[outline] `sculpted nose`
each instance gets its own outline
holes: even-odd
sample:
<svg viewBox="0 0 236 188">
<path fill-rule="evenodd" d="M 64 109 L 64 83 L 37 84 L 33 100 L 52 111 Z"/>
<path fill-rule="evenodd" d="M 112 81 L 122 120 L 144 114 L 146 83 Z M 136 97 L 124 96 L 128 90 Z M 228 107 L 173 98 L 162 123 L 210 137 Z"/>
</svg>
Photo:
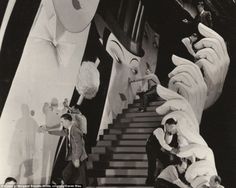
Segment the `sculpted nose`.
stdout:
<svg viewBox="0 0 236 188">
<path fill-rule="evenodd" d="M 72 0 L 72 4 L 75 9 L 77 10 L 81 9 L 81 6 L 79 1 L 77 0 Z"/>
</svg>

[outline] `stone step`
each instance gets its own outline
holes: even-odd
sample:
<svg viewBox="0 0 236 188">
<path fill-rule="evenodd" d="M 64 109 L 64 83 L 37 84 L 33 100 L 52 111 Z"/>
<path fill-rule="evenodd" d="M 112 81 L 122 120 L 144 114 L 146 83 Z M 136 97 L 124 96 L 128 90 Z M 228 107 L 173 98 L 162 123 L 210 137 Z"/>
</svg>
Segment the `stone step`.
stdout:
<svg viewBox="0 0 236 188">
<path fill-rule="evenodd" d="M 109 140 L 101 140 L 97 142 L 97 146 L 144 146 L 146 145 L 146 141 L 144 140 L 115 140 L 117 141 L 113 140 L 115 141 Z"/>
<path fill-rule="evenodd" d="M 144 177 L 98 177 L 100 178 L 96 178 L 97 182 L 97 185 L 122 185 L 123 188 L 124 186 L 125 185 L 145 185 L 145 182 L 146 178 Z"/>
<path fill-rule="evenodd" d="M 161 116 L 157 116 L 153 117 L 132 117 L 126 118 L 128 117 L 124 118 L 121 118 L 120 121 L 122 123 L 139 122 L 161 122 L 162 118 Z"/>
<path fill-rule="evenodd" d="M 140 133 L 147 133 L 151 134 L 155 129 L 156 128 L 110 128 L 112 129 L 105 130 L 104 133 L 107 134 L 116 134 L 120 135 L 118 134 L 131 133 L 135 133 L 133 134 L 137 133 L 135 134 Z"/>
<path fill-rule="evenodd" d="M 158 101 L 150 102 L 148 106 L 156 106 L 156 107 L 161 105 L 166 101 L 162 100 L 164 101 Z M 136 102 L 135 102 L 129 106 L 129 108 L 132 107 L 130 108 L 135 107 L 140 107 L 140 102 L 138 101 Z"/>
<path fill-rule="evenodd" d="M 127 160 L 131 161 L 138 160 L 143 160 L 143 161 L 147 160 L 147 156 L 146 154 L 142 154 L 136 153 L 138 154 L 129 153 L 131 154 L 123 153 L 117 153 L 109 154 L 111 153 L 107 154 L 109 153 L 103 154 L 99 154 L 91 153 L 93 154 L 89 154 L 88 160 L 91 161 L 96 161 L 113 160 Z"/>
<path fill-rule="evenodd" d="M 108 135 L 104 135 L 100 136 L 100 140 L 123 140 L 121 139 L 130 140 L 135 140 L 139 139 L 141 140 L 145 140 L 151 135 L 149 134 L 124 134 L 120 135 L 114 134 L 110 134 Z"/>
<path fill-rule="evenodd" d="M 124 111 L 125 113 L 128 112 L 140 112 L 138 111 L 139 107 L 133 106 L 135 107 L 131 107 L 129 108 Z M 147 112 L 156 112 L 156 108 L 158 107 L 155 106 L 148 106 L 146 109 Z"/>
<path fill-rule="evenodd" d="M 151 116 L 151 117 L 155 116 L 159 116 L 155 111 L 153 112 L 129 112 L 124 114 L 125 117 L 147 117 Z"/>
<path fill-rule="evenodd" d="M 114 125 L 110 125 L 109 129 L 110 128 L 114 128 L 113 127 L 117 128 L 121 127 L 119 128 L 124 128 L 128 127 L 127 128 L 131 127 L 135 127 L 137 128 L 142 127 L 146 128 L 144 127 L 155 127 L 153 128 L 160 126 L 160 122 L 138 122 L 134 123 L 117 123 Z"/>
<path fill-rule="evenodd" d="M 118 169 L 124 168 L 122 169 L 131 168 L 135 168 L 133 169 L 140 168 L 138 169 L 143 168 L 147 168 L 148 166 L 148 162 L 146 161 L 106 161 L 108 162 L 100 161 L 87 161 L 87 168 L 90 169 L 96 169 L 113 168 L 120 168 Z"/>
<path fill-rule="evenodd" d="M 92 153 L 99 153 L 104 154 L 108 152 L 121 153 L 145 153 L 146 151 L 145 146 L 141 147 L 109 147 L 101 146 L 97 146 L 92 148 Z"/>
<path fill-rule="evenodd" d="M 147 134 L 143 132 L 142 133 L 136 134 L 125 134 L 121 135 L 122 140 L 123 139 L 128 139 L 126 140 L 131 139 L 143 139 L 147 140 L 149 138 L 150 134 L 150 133 Z"/>
<path fill-rule="evenodd" d="M 147 169 L 91 169 L 89 170 L 88 171 L 88 176 L 91 177 L 104 177 L 117 176 L 128 177 L 132 176 L 139 177 L 137 176 L 146 177 L 147 175 Z"/>
</svg>

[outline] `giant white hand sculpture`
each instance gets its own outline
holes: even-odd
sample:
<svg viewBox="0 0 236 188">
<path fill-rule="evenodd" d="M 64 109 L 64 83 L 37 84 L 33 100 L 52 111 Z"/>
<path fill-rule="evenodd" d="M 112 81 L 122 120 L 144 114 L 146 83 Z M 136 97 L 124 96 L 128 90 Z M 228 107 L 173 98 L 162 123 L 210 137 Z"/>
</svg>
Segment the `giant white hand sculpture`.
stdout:
<svg viewBox="0 0 236 188">
<path fill-rule="evenodd" d="M 225 79 L 227 74 L 230 61 L 225 42 L 223 38 L 217 33 L 211 29 L 200 23 L 198 26 L 199 31 L 205 38 L 202 39 L 193 46 L 197 50 L 196 54 L 196 58 L 199 60 L 195 63 L 203 70 L 203 75 L 208 88 L 207 100 L 205 106 L 206 109 L 216 102 L 220 95 L 221 95 L 224 84 Z"/>
<path fill-rule="evenodd" d="M 189 144 L 194 143 L 203 145 L 207 146 L 207 144 L 204 139 L 200 136 L 199 131 L 199 124 L 191 107 L 187 100 L 183 97 L 175 92 L 160 85 L 158 85 L 157 88 L 157 92 L 159 96 L 166 100 L 167 100 L 164 104 L 157 108 L 156 111 L 158 114 L 165 115 L 163 119 L 162 120 L 162 124 L 165 124 L 166 120 L 170 118 L 176 119 L 177 123 L 177 130 L 178 134 L 185 138 Z"/>
<path fill-rule="evenodd" d="M 195 162 L 190 165 L 187 170 L 186 169 L 185 176 L 186 180 L 190 183 L 192 187 L 200 187 L 200 185 L 202 185 L 206 183 L 209 183 L 211 177 L 215 175 L 217 175 L 217 171 L 215 167 L 209 161 L 205 160 L 201 160 L 196 162 Z"/>
<path fill-rule="evenodd" d="M 171 112 L 176 111 L 182 111 L 187 113 L 187 117 L 190 118 L 194 125 L 195 126 L 193 126 L 196 131 L 199 132 L 199 128 L 198 124 L 199 124 L 196 118 L 196 116 L 191 106 L 185 98 L 177 93 L 160 85 L 158 85 L 157 88 L 157 92 L 161 98 L 165 99 L 167 101 L 156 109 L 156 112 L 161 115 L 166 115 Z M 166 118 L 165 116 L 163 119 L 163 122 L 165 122 Z"/>
<path fill-rule="evenodd" d="M 190 144 L 186 146 L 179 149 L 179 152 L 177 154 L 178 157 L 183 158 L 192 158 L 197 159 L 195 158 L 202 160 L 206 160 L 210 162 L 212 166 L 215 166 L 215 160 L 213 152 L 209 147 L 197 144 Z"/>
<path fill-rule="evenodd" d="M 199 123 L 200 123 L 206 100 L 207 94 L 207 87 L 199 67 L 190 61 L 186 59 L 178 57 L 174 55 L 173 54 L 172 59 L 173 63 L 177 66 L 173 71 L 168 74 L 170 78 L 168 88 L 174 91 L 175 91 L 181 95 L 188 101 L 192 108 L 195 113 L 197 119 Z"/>
</svg>

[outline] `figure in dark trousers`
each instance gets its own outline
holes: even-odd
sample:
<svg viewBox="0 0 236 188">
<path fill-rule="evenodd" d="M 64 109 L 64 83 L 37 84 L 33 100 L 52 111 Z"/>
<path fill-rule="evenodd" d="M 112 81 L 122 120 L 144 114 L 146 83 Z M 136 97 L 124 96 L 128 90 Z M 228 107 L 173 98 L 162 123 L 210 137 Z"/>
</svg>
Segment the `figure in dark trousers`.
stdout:
<svg viewBox="0 0 236 188">
<path fill-rule="evenodd" d="M 146 69 L 146 75 L 144 77 L 129 81 L 131 82 L 129 83 L 141 81 L 143 80 L 147 82 L 148 86 L 148 90 L 144 92 L 139 93 L 139 94 L 141 101 L 140 107 L 139 110 L 141 112 L 145 112 L 147 106 L 150 101 L 154 101 L 157 100 L 158 94 L 157 96 L 156 88 L 157 84 L 160 84 L 160 82 L 158 78 L 155 74 L 151 72 L 150 67 L 150 66 L 147 62 L 146 64 L 147 68 Z"/>
<path fill-rule="evenodd" d="M 75 122 L 72 121 L 72 116 L 69 114 L 63 114 L 61 117 L 60 121 L 61 125 L 66 129 L 60 130 L 49 130 L 48 128 L 42 127 L 41 126 L 41 131 L 46 131 L 50 134 L 61 136 L 65 136 L 66 138 L 66 159 L 68 162 L 67 166 L 65 168 L 62 173 L 63 179 L 63 183 L 67 185 L 68 184 L 82 184 L 84 188 L 85 186 L 86 188 L 86 181 L 87 183 L 86 174 L 86 163 L 87 155 L 85 150 L 83 136 L 83 132 L 76 126 Z"/>
<path fill-rule="evenodd" d="M 148 176 L 146 180 L 146 184 L 149 185 L 154 185 L 156 174 L 157 176 L 160 172 L 161 168 L 162 169 L 168 166 L 174 158 L 176 156 L 171 153 L 175 148 L 178 148 L 177 137 L 177 135 L 172 135 L 169 133 L 164 131 L 164 126 L 160 126 L 151 134 L 147 141 L 146 146 L 146 150 L 148 161 Z M 162 165 L 160 170 L 159 169 L 157 173 L 156 172 L 157 167 L 156 166 L 156 162 L 157 158 L 160 161 L 157 161 L 161 163 L 157 165 Z M 166 124 L 172 124 L 177 122 L 171 118 L 166 121 Z"/>
</svg>

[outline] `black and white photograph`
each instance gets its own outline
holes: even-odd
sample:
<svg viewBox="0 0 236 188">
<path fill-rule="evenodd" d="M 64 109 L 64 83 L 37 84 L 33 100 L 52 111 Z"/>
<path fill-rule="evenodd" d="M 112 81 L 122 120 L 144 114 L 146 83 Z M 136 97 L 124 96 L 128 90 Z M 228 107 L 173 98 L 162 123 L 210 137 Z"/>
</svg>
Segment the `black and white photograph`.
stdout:
<svg viewBox="0 0 236 188">
<path fill-rule="evenodd" d="M 57 187 L 64 188 L 70 187 L 85 188 L 236 188 L 236 71 L 236 13 L 236 0 L 0 0 L 0 187 L 15 188 Z"/>
</svg>

